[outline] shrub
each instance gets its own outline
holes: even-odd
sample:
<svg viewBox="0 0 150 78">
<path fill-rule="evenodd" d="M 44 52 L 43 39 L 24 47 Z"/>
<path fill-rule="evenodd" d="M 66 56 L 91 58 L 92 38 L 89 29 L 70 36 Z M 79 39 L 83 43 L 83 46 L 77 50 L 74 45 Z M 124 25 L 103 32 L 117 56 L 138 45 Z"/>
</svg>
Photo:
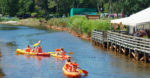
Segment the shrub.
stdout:
<svg viewBox="0 0 150 78">
<path fill-rule="evenodd" d="M 53 18 L 49 20 L 48 19 L 48 24 L 52 26 L 53 25 L 59 26 L 66 27 L 73 29 L 74 31 L 78 33 L 82 33 L 86 34 L 90 36 L 92 31 L 92 30 L 97 29 L 98 30 L 102 30 L 107 31 L 105 30 L 110 30 L 110 19 L 106 19 L 94 20 L 89 20 L 84 16 L 72 16 L 74 17 L 60 18 Z"/>
</svg>

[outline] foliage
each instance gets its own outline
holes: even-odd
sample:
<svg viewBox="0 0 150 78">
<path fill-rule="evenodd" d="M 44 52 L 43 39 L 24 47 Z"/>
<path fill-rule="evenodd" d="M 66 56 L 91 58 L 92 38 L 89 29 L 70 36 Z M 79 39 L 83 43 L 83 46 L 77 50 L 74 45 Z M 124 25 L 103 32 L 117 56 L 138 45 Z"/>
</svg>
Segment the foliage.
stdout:
<svg viewBox="0 0 150 78">
<path fill-rule="evenodd" d="M 102 13 L 104 12 L 111 13 L 121 13 L 121 12 L 129 15 L 139 11 L 146 8 L 150 6 L 150 1 L 148 0 L 0 0 L 0 14 L 5 15 L 14 16 L 19 15 L 23 16 L 25 14 L 37 13 L 37 17 L 38 16 L 42 17 L 49 14 L 56 14 L 60 16 L 62 16 L 64 13 L 66 16 L 70 13 L 70 9 L 73 8 L 97 8 L 98 11 Z"/>
<path fill-rule="evenodd" d="M 19 21 L 19 18 L 15 17 L 0 17 L 0 21 Z"/>
<path fill-rule="evenodd" d="M 74 17 L 62 18 L 53 18 L 49 20 L 48 19 L 48 24 L 51 26 L 55 25 L 56 26 L 68 27 L 69 28 L 74 30 L 75 32 L 82 33 L 89 35 L 91 34 L 92 30 L 96 29 L 99 30 L 109 30 L 110 28 L 110 20 L 109 19 L 105 19 L 95 20 L 97 21 L 93 20 L 88 20 L 86 17 L 82 16 L 72 16 Z"/>
</svg>

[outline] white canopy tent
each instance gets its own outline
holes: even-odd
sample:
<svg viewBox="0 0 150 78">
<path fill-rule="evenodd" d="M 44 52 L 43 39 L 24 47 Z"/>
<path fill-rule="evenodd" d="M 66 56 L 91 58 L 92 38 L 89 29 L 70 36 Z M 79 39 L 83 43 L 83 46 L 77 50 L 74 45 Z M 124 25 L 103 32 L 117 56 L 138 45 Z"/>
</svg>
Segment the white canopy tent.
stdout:
<svg viewBox="0 0 150 78">
<path fill-rule="evenodd" d="M 150 26 L 150 7 L 148 8 L 143 10 L 128 17 L 119 19 L 111 20 L 111 23 L 115 23 L 118 24 L 123 23 L 121 24 L 126 25 L 132 28 L 135 27 L 142 26 L 146 25 L 147 26 L 146 24 L 149 24 Z"/>
</svg>

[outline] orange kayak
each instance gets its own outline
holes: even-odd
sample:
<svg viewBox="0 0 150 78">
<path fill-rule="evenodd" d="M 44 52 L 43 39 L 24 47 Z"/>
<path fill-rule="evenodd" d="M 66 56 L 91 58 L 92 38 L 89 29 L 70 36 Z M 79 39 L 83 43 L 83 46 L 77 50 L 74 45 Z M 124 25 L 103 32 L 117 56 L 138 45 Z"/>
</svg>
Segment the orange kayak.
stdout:
<svg viewBox="0 0 150 78">
<path fill-rule="evenodd" d="M 69 77 L 70 78 L 80 78 L 81 77 L 81 73 L 78 69 L 77 72 L 69 72 L 69 71 L 65 69 L 65 65 L 62 69 L 65 76 Z"/>
<path fill-rule="evenodd" d="M 50 53 L 42 52 L 44 53 L 40 53 L 28 52 L 24 51 L 26 50 L 20 49 L 16 49 L 16 53 L 19 54 L 21 54 L 31 55 L 44 56 L 50 56 Z"/>
</svg>

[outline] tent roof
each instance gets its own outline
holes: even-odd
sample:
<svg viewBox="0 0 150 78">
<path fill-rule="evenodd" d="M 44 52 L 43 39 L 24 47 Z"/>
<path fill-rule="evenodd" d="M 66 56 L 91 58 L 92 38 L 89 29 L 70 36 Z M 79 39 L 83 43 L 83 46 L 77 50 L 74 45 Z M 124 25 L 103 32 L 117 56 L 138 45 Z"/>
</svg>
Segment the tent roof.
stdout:
<svg viewBox="0 0 150 78">
<path fill-rule="evenodd" d="M 119 19 L 111 20 L 111 23 L 117 23 L 117 24 L 121 23 L 125 25 L 134 26 L 135 26 L 146 23 L 150 23 L 150 7 L 148 8 L 143 10 L 137 13 L 131 15 L 131 16 L 124 18 Z"/>
</svg>

